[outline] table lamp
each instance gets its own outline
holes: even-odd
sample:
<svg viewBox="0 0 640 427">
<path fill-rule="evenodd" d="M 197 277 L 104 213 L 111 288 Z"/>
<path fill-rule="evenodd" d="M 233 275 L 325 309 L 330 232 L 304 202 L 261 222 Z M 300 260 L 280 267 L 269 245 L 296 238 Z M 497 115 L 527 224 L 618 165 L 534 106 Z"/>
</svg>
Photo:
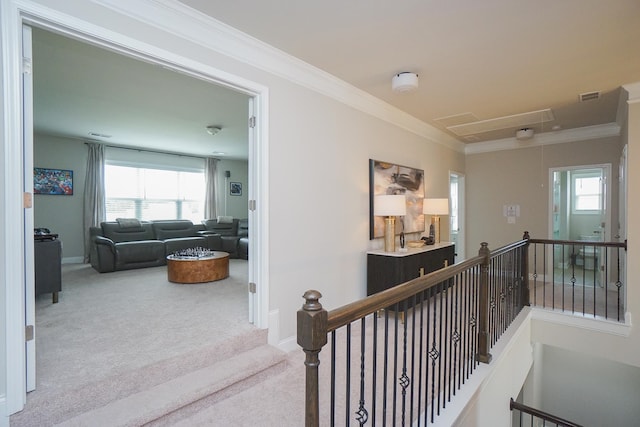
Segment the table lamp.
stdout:
<svg viewBox="0 0 640 427">
<path fill-rule="evenodd" d="M 432 215 L 431 220 L 431 225 L 433 228 L 434 243 L 440 243 L 440 215 L 449 215 L 449 208 L 448 199 L 444 198 L 435 198 L 429 199 L 425 198 L 423 201 L 423 213 Z"/>
<path fill-rule="evenodd" d="M 379 216 L 384 216 L 385 225 L 384 232 L 385 251 L 390 252 L 395 252 L 395 216 L 406 216 L 406 197 L 403 195 L 378 195 L 374 197 L 374 215 Z"/>
</svg>

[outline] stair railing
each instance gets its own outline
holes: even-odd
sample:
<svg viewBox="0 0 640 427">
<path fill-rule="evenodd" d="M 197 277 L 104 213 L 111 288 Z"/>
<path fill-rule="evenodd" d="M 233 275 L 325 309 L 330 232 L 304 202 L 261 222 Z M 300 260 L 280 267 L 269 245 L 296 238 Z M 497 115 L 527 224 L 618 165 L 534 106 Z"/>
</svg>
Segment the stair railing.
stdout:
<svg viewBox="0 0 640 427">
<path fill-rule="evenodd" d="M 510 407 L 511 411 L 519 411 L 519 419 L 518 417 L 519 424 L 511 424 L 515 426 L 534 425 L 541 425 L 545 426 L 550 425 L 554 425 L 558 427 L 584 427 L 581 425 L 564 419 L 551 414 L 517 402 L 512 397 L 510 400 Z M 530 419 L 525 420 L 525 415 Z"/>
<path fill-rule="evenodd" d="M 322 424 L 336 425 L 337 419 L 344 418 L 344 425 L 352 423 L 377 425 L 414 423 L 419 426 L 431 423 L 475 370 L 479 363 L 489 363 L 491 359 L 490 349 L 528 301 L 527 260 L 527 240 L 522 240 L 491 252 L 486 243 L 482 243 L 478 256 L 436 271 L 328 312 L 320 304 L 321 293 L 311 289 L 304 294 L 305 302 L 297 314 L 297 329 L 298 343 L 305 353 L 306 381 L 305 426 L 319 426 L 321 414 L 329 417 Z M 328 343 L 330 348 L 329 369 L 320 373 L 320 352 Z"/>
</svg>

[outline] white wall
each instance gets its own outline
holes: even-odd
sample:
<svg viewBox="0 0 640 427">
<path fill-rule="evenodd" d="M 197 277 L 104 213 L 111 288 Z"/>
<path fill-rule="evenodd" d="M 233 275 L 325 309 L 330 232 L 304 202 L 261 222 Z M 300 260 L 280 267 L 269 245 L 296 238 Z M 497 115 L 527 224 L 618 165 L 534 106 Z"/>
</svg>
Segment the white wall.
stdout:
<svg viewBox="0 0 640 427">
<path fill-rule="evenodd" d="M 219 182 L 221 186 L 221 191 L 218 197 L 219 215 L 227 215 L 236 218 L 247 218 L 248 214 L 248 186 L 249 182 L 248 177 L 248 161 L 221 159 L 217 169 Z M 242 186 L 242 193 L 240 196 L 230 195 L 230 182 L 239 182 Z M 230 173 L 230 177 L 226 179 L 225 174 L 226 170 Z"/>
<path fill-rule="evenodd" d="M 73 171 L 73 195 L 69 196 L 55 195 L 34 195 L 34 227 L 45 227 L 58 234 L 62 244 L 62 255 L 64 261 L 74 260 L 81 263 L 84 254 L 83 231 L 83 215 L 84 185 L 86 170 L 87 147 L 80 141 L 67 139 L 46 135 L 35 134 L 34 139 L 34 167 L 65 169 Z"/>
</svg>

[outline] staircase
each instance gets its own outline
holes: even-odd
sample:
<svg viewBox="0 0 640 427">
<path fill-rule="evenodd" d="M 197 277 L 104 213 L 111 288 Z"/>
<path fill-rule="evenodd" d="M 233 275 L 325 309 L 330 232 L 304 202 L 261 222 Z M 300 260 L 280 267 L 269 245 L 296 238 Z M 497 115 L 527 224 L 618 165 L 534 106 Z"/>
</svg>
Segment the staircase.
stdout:
<svg viewBox="0 0 640 427">
<path fill-rule="evenodd" d="M 25 410 L 11 417 L 11 427 L 30 426 L 132 426 L 151 425 L 155 426 L 174 425 L 196 415 L 203 410 L 212 408 L 226 399 L 260 384 L 266 380 L 283 372 L 288 367 L 287 354 L 265 343 L 267 330 L 257 330 L 232 338 L 214 347 L 209 347 L 150 365 L 139 370 L 70 389 L 58 396 L 38 397 L 34 394 L 34 400 L 28 402 Z"/>
</svg>

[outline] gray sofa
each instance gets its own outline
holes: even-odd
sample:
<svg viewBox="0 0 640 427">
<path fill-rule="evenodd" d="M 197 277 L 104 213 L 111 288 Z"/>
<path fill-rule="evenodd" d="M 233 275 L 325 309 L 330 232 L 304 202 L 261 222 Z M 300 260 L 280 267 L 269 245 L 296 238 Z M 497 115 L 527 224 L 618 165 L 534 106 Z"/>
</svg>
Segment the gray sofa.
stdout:
<svg viewBox="0 0 640 427">
<path fill-rule="evenodd" d="M 165 265 L 167 256 L 180 250 L 198 247 L 230 253 L 230 258 L 248 259 L 248 219 L 239 220 L 234 218 L 229 222 L 219 222 L 215 220 L 205 220 L 200 224 L 195 224 L 188 220 L 166 220 L 140 221 L 133 219 L 120 219 L 116 221 L 102 222 L 100 227 L 90 227 L 91 241 L 90 261 L 93 268 L 100 273 Z"/>
<path fill-rule="evenodd" d="M 92 267 L 101 273 L 114 271 L 165 265 L 167 255 L 182 249 L 200 247 L 217 250 L 222 250 L 212 245 L 216 236 L 205 236 L 199 233 L 205 228 L 201 225 L 196 226 L 189 220 L 141 221 L 128 219 L 119 221 L 102 222 L 100 227 L 90 227 L 91 245 L 90 259 Z"/>
</svg>

